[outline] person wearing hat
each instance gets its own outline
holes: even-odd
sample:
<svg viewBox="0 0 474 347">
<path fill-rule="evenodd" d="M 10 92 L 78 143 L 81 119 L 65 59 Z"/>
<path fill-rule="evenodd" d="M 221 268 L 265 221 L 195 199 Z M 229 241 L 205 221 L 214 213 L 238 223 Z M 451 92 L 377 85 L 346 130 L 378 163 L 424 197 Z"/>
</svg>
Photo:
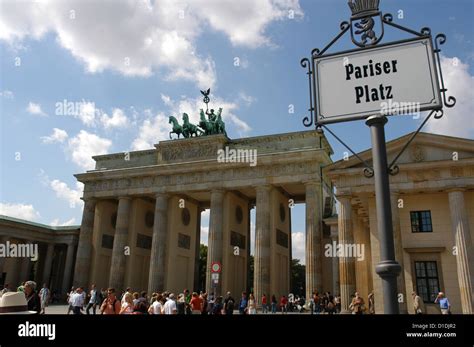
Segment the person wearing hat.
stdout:
<svg viewBox="0 0 474 347">
<path fill-rule="evenodd" d="M 23 292 L 5 292 L 0 298 L 0 315 L 7 314 L 36 314 L 39 312 L 29 310 L 28 307 L 27 300 Z"/>
<path fill-rule="evenodd" d="M 28 307 L 28 310 L 33 311 L 35 311 L 38 315 L 41 311 L 41 301 L 36 291 L 36 283 L 33 281 L 26 281 L 24 285 L 24 294 L 26 298 Z"/>
</svg>

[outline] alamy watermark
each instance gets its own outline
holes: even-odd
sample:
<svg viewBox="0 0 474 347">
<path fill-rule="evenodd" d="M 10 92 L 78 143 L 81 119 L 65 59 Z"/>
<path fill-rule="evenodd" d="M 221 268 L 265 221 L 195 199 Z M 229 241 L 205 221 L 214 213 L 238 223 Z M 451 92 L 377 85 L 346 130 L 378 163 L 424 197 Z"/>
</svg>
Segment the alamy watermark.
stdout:
<svg viewBox="0 0 474 347">
<path fill-rule="evenodd" d="M 230 149 L 227 145 L 224 149 L 219 149 L 217 152 L 217 161 L 220 163 L 249 163 L 250 166 L 253 167 L 257 165 L 257 149 Z"/>
<path fill-rule="evenodd" d="M 333 242 L 325 245 L 325 251 L 324 255 L 327 257 L 343 257 L 348 258 L 352 257 L 357 259 L 357 261 L 363 261 L 365 258 L 365 244 L 345 243 L 338 243 L 334 240 Z"/>
<path fill-rule="evenodd" d="M 10 243 L 10 241 L 6 241 L 6 243 L 0 243 L 0 258 L 14 257 L 27 258 L 31 258 L 32 261 L 38 261 L 38 244 L 30 243 L 22 243 L 18 244 L 14 243 Z"/>
<path fill-rule="evenodd" d="M 80 101 L 70 101 L 65 99 L 60 102 L 55 102 L 55 115 L 64 116 L 77 116 L 87 114 L 95 115 L 95 102 L 89 102 L 84 100 Z"/>
<path fill-rule="evenodd" d="M 395 102 L 390 99 L 387 101 L 381 102 L 380 107 L 381 105 L 381 115 L 388 116 L 386 115 L 390 115 L 413 114 L 413 119 L 419 119 L 421 111 L 420 110 L 420 102 Z"/>
<path fill-rule="evenodd" d="M 27 321 L 23 324 L 19 324 L 18 329 L 18 337 L 47 337 L 49 341 L 55 340 L 56 332 L 56 324 L 43 324 L 31 323 Z"/>
</svg>

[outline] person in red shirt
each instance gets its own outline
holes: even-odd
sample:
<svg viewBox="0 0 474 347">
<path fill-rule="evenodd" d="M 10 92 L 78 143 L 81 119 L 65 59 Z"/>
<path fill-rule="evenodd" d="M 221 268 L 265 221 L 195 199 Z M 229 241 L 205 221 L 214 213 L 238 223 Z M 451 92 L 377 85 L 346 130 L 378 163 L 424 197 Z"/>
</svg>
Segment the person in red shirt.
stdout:
<svg viewBox="0 0 474 347">
<path fill-rule="evenodd" d="M 201 314 L 203 307 L 203 302 L 202 298 L 200 298 L 196 292 L 192 292 L 192 297 L 189 304 L 190 304 L 192 312 L 192 314 Z"/>
<path fill-rule="evenodd" d="M 283 295 L 280 300 L 280 306 L 282 313 L 287 313 L 287 307 L 288 301 L 286 297 L 286 296 Z"/>
<path fill-rule="evenodd" d="M 264 293 L 261 300 L 262 306 L 262 313 L 268 313 L 268 307 L 266 294 Z"/>
</svg>

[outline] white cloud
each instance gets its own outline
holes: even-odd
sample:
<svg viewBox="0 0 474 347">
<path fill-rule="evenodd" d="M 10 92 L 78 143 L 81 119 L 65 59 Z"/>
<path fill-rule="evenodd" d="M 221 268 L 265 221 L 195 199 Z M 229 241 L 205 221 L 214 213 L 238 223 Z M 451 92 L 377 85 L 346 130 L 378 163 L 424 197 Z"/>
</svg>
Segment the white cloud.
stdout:
<svg viewBox="0 0 474 347">
<path fill-rule="evenodd" d="M 52 226 L 70 226 L 75 224 L 75 219 L 74 217 L 69 220 L 65 222 L 59 222 L 59 218 L 57 218 L 51 221 L 50 224 Z"/>
<path fill-rule="evenodd" d="M 168 123 L 168 118 L 164 114 L 160 113 L 151 119 L 145 119 L 140 127 L 138 131 L 138 137 L 133 140 L 132 145 L 132 150 L 140 150 L 153 148 L 153 145 L 159 142 L 159 141 L 169 139 L 170 126 Z"/>
<path fill-rule="evenodd" d="M 50 180 L 43 169 L 41 169 L 38 175 L 40 182 L 44 185 L 52 189 L 55 193 L 58 198 L 67 202 L 70 208 L 82 207 L 83 201 L 80 199 L 82 195 L 84 186 L 82 182 L 75 181 L 76 187 L 71 189 L 67 184 L 57 179 Z"/>
<path fill-rule="evenodd" d="M 107 114 L 103 113 L 100 120 L 105 129 L 116 128 L 123 128 L 127 126 L 129 124 L 128 119 L 122 110 L 118 108 L 114 108 L 116 109 L 113 109 L 112 116 L 108 116 Z"/>
<path fill-rule="evenodd" d="M 0 214 L 16 218 L 32 221 L 37 220 L 40 216 L 39 212 L 30 204 L 14 203 L 0 203 Z"/>
<path fill-rule="evenodd" d="M 95 169 L 95 162 L 92 158 L 93 155 L 107 154 L 113 143 L 109 140 L 83 130 L 82 130 L 74 137 L 69 139 L 67 146 L 67 152 L 70 156 L 72 161 L 77 165 L 85 170 Z"/>
<path fill-rule="evenodd" d="M 271 22 L 301 17 L 303 14 L 301 9 L 297 0 L 241 0 L 237 1 L 233 0 L 221 0 L 216 7 L 216 2 L 204 0 L 196 0 L 192 2 L 193 8 L 197 11 L 199 16 L 203 18 L 216 30 L 224 32 L 233 44 L 252 47 L 271 44 L 271 40 L 265 35 L 265 30 Z"/>
<path fill-rule="evenodd" d="M 446 135 L 453 136 L 472 138 L 474 137 L 474 123 L 472 119 L 474 112 L 474 76 L 469 73 L 469 65 L 460 61 L 457 57 L 449 58 L 442 56 L 441 63 L 445 85 L 448 90 L 446 96 L 454 96 L 457 100 L 456 105 L 452 108 L 444 107 L 444 116 L 439 119 L 432 118 L 427 122 L 426 127 L 427 131 Z"/>
<path fill-rule="evenodd" d="M 234 45 L 253 47 L 273 44 L 264 31 L 273 21 L 291 20 L 292 10 L 296 19 L 303 14 L 297 0 L 261 0 L 257 2 L 252 0 L 228 0 L 216 2 L 209 0 L 195 0 L 187 3 L 171 0 L 147 1 L 136 1 L 132 0 L 91 2 L 79 0 L 59 1 L 40 1 L 29 3 L 10 0 L 2 2 L 2 10 L 0 14 L 0 38 L 10 44 L 13 48 L 22 47 L 23 40 L 29 37 L 40 40 L 48 32 L 55 34 L 58 43 L 67 50 L 79 61 L 83 63 L 87 72 L 96 73 L 108 69 L 115 70 L 126 76 L 151 76 L 155 70 L 164 71 L 166 79 L 175 80 L 187 80 L 197 84 L 201 88 L 213 87 L 216 79 L 216 73 L 213 58 L 198 53 L 197 39 L 210 28 L 224 33 Z"/>
<path fill-rule="evenodd" d="M 172 106 L 172 104 L 170 96 L 162 94 L 161 93 L 161 98 L 163 102 L 166 106 Z"/>
<path fill-rule="evenodd" d="M 208 241 L 209 227 L 203 227 L 201 226 L 200 243 L 206 245 L 206 246 L 208 245 Z"/>
<path fill-rule="evenodd" d="M 82 123 L 88 126 L 94 126 L 95 124 L 96 117 L 96 113 L 99 113 L 99 110 L 96 110 L 95 105 L 95 103 L 91 102 L 82 102 L 80 106 L 79 112 L 78 114 L 74 114 L 75 117 L 80 119 Z"/>
<path fill-rule="evenodd" d="M 74 208 L 78 206 L 82 206 L 82 202 L 81 198 L 83 190 L 83 183 L 79 182 L 76 182 L 76 188 L 72 189 L 65 183 L 57 179 L 55 179 L 50 182 L 50 186 L 56 194 L 57 197 L 68 202 L 69 203 L 69 207 Z"/>
<path fill-rule="evenodd" d="M 45 143 L 62 143 L 67 139 L 68 135 L 66 131 L 61 129 L 55 128 L 53 128 L 53 133 L 49 136 L 47 136 L 41 137 L 42 142 Z"/>
<path fill-rule="evenodd" d="M 46 115 L 42 110 L 40 104 L 32 103 L 34 102 L 29 102 L 28 106 L 26 109 L 27 112 L 33 115 L 43 116 L 47 116 Z"/>
<path fill-rule="evenodd" d="M 0 96 L 6 99 L 13 99 L 14 97 L 14 95 L 12 91 L 8 90 L 3 90 L 5 91 L 0 91 Z"/>
<path fill-rule="evenodd" d="M 291 237 L 292 235 L 292 258 L 295 259 L 299 259 L 301 264 L 305 264 L 305 233 L 303 232 L 292 232 Z"/>
</svg>

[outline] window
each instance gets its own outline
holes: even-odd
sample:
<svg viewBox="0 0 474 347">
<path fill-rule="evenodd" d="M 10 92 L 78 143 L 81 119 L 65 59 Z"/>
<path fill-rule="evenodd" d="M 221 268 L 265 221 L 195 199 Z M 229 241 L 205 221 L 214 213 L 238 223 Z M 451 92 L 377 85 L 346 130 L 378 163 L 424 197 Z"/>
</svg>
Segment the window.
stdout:
<svg viewBox="0 0 474 347">
<path fill-rule="evenodd" d="M 151 249 L 152 245 L 152 237 L 143 234 L 137 233 L 136 246 L 140 248 L 147 249 Z"/>
<path fill-rule="evenodd" d="M 231 246 L 236 246 L 240 248 L 241 249 L 245 249 L 246 247 L 246 237 L 243 235 L 234 231 L 231 231 L 231 233 L 230 242 Z"/>
<path fill-rule="evenodd" d="M 436 298 L 439 291 L 439 281 L 436 261 L 415 261 L 415 271 L 417 292 L 420 297 L 427 303 L 433 303 Z"/>
<path fill-rule="evenodd" d="M 276 243 L 281 246 L 287 248 L 289 243 L 288 240 L 288 235 L 284 232 L 278 229 L 276 229 Z"/>
<path fill-rule="evenodd" d="M 431 213 L 430 211 L 412 211 L 410 212 L 411 222 L 411 226 L 412 232 L 433 232 L 432 228 Z"/>
<path fill-rule="evenodd" d="M 179 248 L 188 249 L 189 251 L 191 242 L 191 238 L 189 235 L 181 234 L 183 233 L 178 233 L 178 246 Z"/>
<path fill-rule="evenodd" d="M 113 249 L 114 236 L 110 235 L 104 234 L 102 236 L 102 244 L 101 242 L 102 248 Z"/>
</svg>

